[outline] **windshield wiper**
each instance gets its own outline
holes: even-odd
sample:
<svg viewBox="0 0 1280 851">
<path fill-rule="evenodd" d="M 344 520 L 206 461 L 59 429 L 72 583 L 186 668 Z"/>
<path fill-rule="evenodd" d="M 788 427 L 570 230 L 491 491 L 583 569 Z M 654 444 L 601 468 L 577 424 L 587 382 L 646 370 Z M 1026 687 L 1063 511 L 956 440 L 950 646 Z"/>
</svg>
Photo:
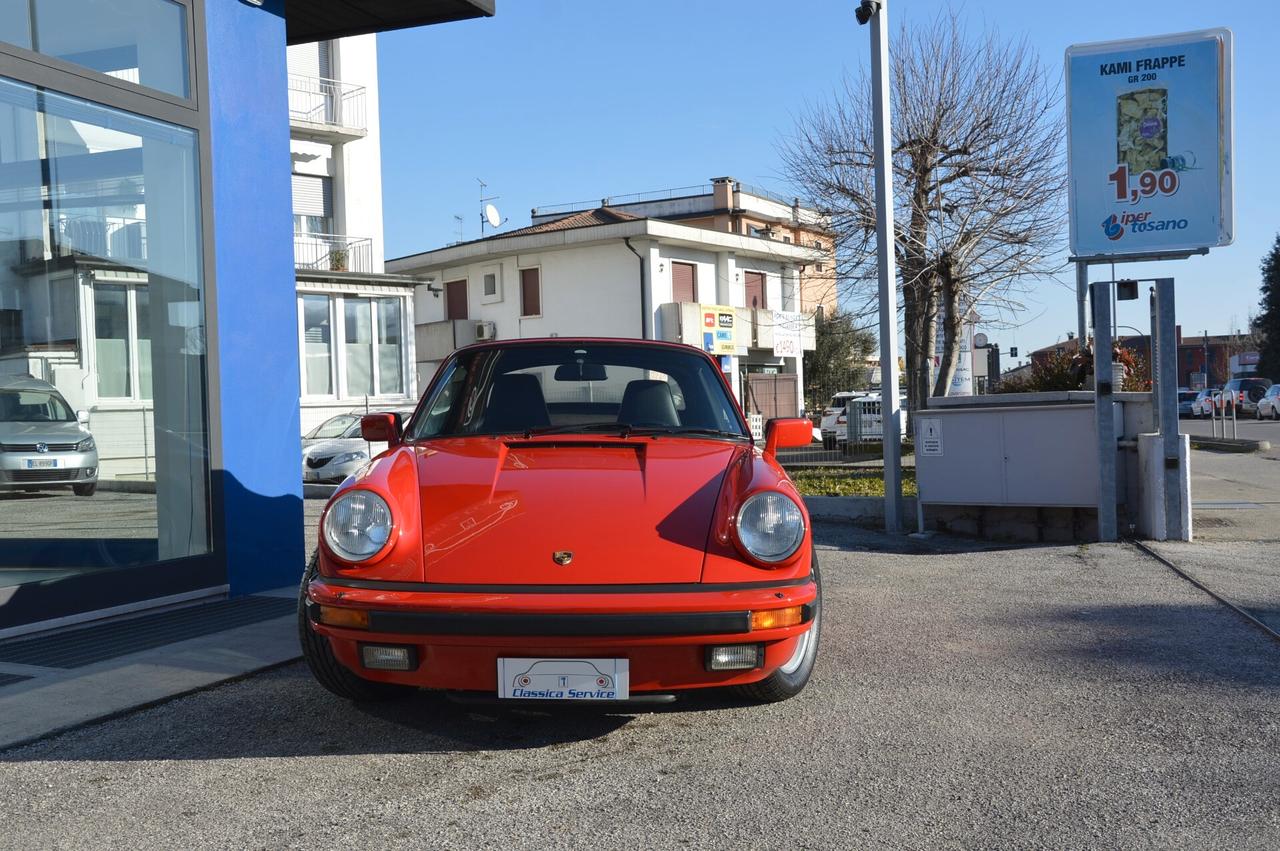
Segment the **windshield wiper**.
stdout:
<svg viewBox="0 0 1280 851">
<path fill-rule="evenodd" d="M 627 423 L 609 422 L 590 422 L 588 423 L 568 424 L 557 426 L 548 426 L 525 429 L 523 433 L 525 437 L 538 436 L 550 434 L 612 432 L 619 432 L 620 436 L 624 437 L 633 432 L 633 427 Z"/>
<path fill-rule="evenodd" d="M 671 426 L 638 426 L 631 429 L 631 435 L 681 435 L 704 436 L 726 439 L 730 439 L 747 441 L 752 439 L 747 435 L 740 433 L 711 428 Z"/>
</svg>

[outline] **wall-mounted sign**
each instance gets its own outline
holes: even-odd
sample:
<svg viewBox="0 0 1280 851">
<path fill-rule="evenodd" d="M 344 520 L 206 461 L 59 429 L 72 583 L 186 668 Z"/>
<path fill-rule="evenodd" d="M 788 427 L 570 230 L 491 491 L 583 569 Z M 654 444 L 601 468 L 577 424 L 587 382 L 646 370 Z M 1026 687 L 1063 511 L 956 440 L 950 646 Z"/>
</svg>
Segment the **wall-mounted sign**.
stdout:
<svg viewBox="0 0 1280 851">
<path fill-rule="evenodd" d="M 736 323 L 736 310 L 728 305 L 699 305 L 702 321 L 701 325 L 703 350 L 716 355 L 733 355 L 737 353 Z"/>
<path fill-rule="evenodd" d="M 1232 33 L 1220 28 L 1183 34 L 1071 46 L 1066 52 L 1069 172 L 1070 248 L 1078 256 L 1164 253 L 1226 245 L 1233 240 L 1232 157 Z"/>
<path fill-rule="evenodd" d="M 802 357 L 802 331 L 804 320 L 803 314 L 795 312 L 774 310 L 772 314 L 773 318 L 773 356 L 778 357 Z"/>
</svg>

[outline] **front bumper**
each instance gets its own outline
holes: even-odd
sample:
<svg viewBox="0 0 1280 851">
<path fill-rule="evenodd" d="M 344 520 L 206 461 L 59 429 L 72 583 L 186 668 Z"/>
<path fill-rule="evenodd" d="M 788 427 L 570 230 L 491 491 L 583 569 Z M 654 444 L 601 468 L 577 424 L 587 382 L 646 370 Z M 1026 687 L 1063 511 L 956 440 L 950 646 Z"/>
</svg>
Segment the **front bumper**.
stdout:
<svg viewBox="0 0 1280 851">
<path fill-rule="evenodd" d="M 302 469 L 304 482 L 311 483 L 339 483 L 355 473 L 369 462 L 366 458 L 340 464 L 331 463 L 318 468 L 311 468 L 304 462 Z"/>
<path fill-rule="evenodd" d="M 818 587 L 808 578 L 784 582 L 729 585 L 647 586 L 535 587 L 533 592 L 495 585 L 496 592 L 485 592 L 483 586 L 444 587 L 448 590 L 406 590 L 384 587 L 409 583 L 359 583 L 365 587 L 342 584 L 351 580 L 316 578 L 308 586 L 307 607 L 312 629 L 328 637 L 338 661 L 360 676 L 372 680 L 459 691 L 496 693 L 498 657 L 628 658 L 633 694 L 740 684 L 761 680 L 792 657 L 798 638 L 810 629 Z M 705 656 L 707 646 L 738 643 L 764 644 L 764 665 L 750 671 L 706 671 Z M 417 669 L 403 672 L 364 669 L 359 648 L 364 643 L 410 645 L 416 649 Z M 363 609 L 369 613 L 369 629 L 342 628 L 316 623 L 318 605 Z M 752 631 L 750 612 L 804 605 L 803 623 L 795 626 Z"/>
<path fill-rule="evenodd" d="M 0 488 L 24 488 L 95 483 L 98 477 L 98 454 L 96 450 L 86 452 L 48 452 L 6 451 L 0 452 Z"/>
</svg>

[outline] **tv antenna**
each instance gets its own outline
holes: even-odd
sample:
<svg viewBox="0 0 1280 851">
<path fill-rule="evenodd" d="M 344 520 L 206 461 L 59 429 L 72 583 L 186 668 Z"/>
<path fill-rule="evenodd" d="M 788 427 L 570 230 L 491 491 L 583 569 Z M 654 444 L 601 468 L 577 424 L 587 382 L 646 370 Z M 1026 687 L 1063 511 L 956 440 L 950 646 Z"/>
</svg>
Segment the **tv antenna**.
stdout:
<svg viewBox="0 0 1280 851">
<path fill-rule="evenodd" d="M 501 196 L 485 196 L 487 185 L 481 178 L 476 178 L 480 187 L 480 222 L 481 238 L 484 237 L 486 224 L 495 229 L 501 227 L 508 219 L 502 218 L 497 208 L 490 202 L 498 199 Z"/>
<path fill-rule="evenodd" d="M 455 214 L 453 218 L 456 224 L 457 230 L 457 243 L 461 243 L 463 240 L 463 236 L 464 216 L 460 214 Z"/>
</svg>

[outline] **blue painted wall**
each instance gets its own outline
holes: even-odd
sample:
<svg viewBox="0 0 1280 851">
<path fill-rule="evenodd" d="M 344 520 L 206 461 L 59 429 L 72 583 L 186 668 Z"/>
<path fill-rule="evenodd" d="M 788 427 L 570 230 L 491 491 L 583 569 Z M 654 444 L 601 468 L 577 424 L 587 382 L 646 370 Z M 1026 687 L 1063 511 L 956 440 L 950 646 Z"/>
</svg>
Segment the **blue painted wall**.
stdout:
<svg viewBox="0 0 1280 851">
<path fill-rule="evenodd" d="M 211 112 L 212 200 L 216 272 L 214 311 L 217 323 L 211 391 L 220 403 L 222 463 L 213 469 L 215 504 L 223 519 L 228 582 L 234 595 L 297 583 L 304 567 L 302 490 L 300 472 L 299 368 L 292 231 L 286 48 L 282 0 L 268 0 L 262 8 L 234 0 L 207 0 L 206 8 L 209 107 Z"/>
</svg>

